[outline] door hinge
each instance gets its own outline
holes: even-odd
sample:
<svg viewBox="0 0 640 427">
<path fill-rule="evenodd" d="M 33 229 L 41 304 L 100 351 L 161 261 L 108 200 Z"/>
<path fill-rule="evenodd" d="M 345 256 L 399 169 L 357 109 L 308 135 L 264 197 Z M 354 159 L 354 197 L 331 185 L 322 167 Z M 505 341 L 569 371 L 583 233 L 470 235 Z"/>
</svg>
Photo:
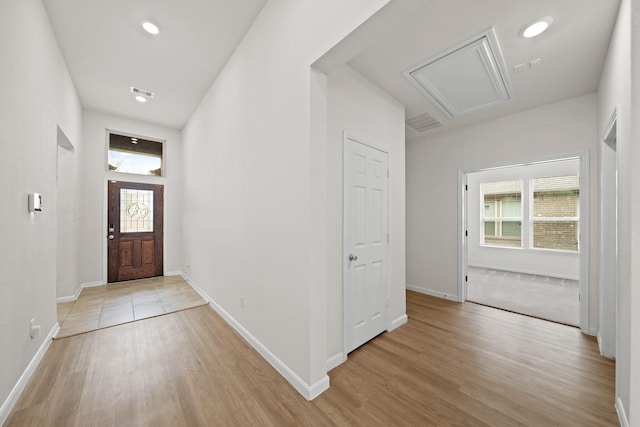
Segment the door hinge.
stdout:
<svg viewBox="0 0 640 427">
<path fill-rule="evenodd" d="M 465 230 L 465 237 L 468 237 L 468 230 Z"/>
<path fill-rule="evenodd" d="M 469 185 L 465 184 L 465 191 L 468 191 L 468 186 Z"/>
<path fill-rule="evenodd" d="M 465 275 L 465 282 L 468 282 L 468 275 Z"/>
</svg>

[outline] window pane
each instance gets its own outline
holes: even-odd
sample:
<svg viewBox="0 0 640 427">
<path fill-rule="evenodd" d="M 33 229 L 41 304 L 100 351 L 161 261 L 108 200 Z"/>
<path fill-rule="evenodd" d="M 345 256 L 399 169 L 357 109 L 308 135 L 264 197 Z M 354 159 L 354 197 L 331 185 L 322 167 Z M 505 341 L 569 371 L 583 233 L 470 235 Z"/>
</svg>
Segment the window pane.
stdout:
<svg viewBox="0 0 640 427">
<path fill-rule="evenodd" d="M 496 201 L 492 200 L 488 202 L 487 197 L 485 197 L 484 213 L 484 217 L 487 218 L 491 218 L 496 217 Z"/>
<path fill-rule="evenodd" d="M 521 222 L 508 221 L 504 221 L 502 224 L 502 236 L 505 237 L 512 237 L 510 238 L 516 237 L 520 240 L 521 234 Z"/>
<path fill-rule="evenodd" d="M 482 184 L 484 199 L 484 208 L 483 212 L 484 218 L 520 218 L 522 214 L 521 207 L 521 180 L 507 181 L 487 183 Z"/>
<path fill-rule="evenodd" d="M 550 221 L 549 218 L 579 218 L 579 175 L 574 175 L 533 179 L 533 247 L 538 248 L 558 250 L 578 251 L 578 235 L 579 223 L 575 221 Z"/>
<path fill-rule="evenodd" d="M 496 235 L 496 225 L 495 221 L 488 221 L 484 223 L 485 241 L 487 237 L 495 237 Z"/>
<path fill-rule="evenodd" d="M 508 181 L 486 183 L 482 184 L 483 198 L 483 206 L 484 230 L 483 240 L 484 244 L 490 245 L 510 247 L 522 247 L 522 229 L 521 220 L 515 221 L 503 221 L 499 218 L 521 219 L 522 213 L 522 197 L 521 192 L 522 184 L 520 180 Z"/>
<path fill-rule="evenodd" d="M 484 221 L 484 244 L 489 245 L 509 247 L 522 247 L 521 230 L 521 222 L 511 221 Z"/>
<path fill-rule="evenodd" d="M 149 232 L 153 232 L 153 190 L 120 189 L 120 232 L 123 233 Z"/>
<path fill-rule="evenodd" d="M 573 251 L 578 251 L 578 231 L 579 227 L 577 221 L 571 221 L 549 222 L 533 222 L 533 247 L 538 248 Z"/>
<path fill-rule="evenodd" d="M 534 192 L 533 207 L 533 218 L 542 218 L 579 217 L 579 180 L 577 175 L 533 179 Z"/>
<path fill-rule="evenodd" d="M 147 175 L 151 175 L 162 176 L 163 144 L 159 142 L 113 134 L 109 134 L 108 167 L 109 171 Z"/>
</svg>

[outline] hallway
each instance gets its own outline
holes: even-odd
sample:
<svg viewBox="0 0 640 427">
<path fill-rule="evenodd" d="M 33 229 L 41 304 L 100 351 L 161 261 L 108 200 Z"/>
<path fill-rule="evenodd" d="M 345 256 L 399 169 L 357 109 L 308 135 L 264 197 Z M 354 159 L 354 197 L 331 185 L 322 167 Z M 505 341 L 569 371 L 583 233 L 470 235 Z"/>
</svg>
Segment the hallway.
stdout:
<svg viewBox="0 0 640 427">
<path fill-rule="evenodd" d="M 407 300 L 409 323 L 390 334 L 386 332 L 350 354 L 347 361 L 330 372 L 331 388 L 309 403 L 208 306 L 200 307 L 54 341 L 5 426 L 152 426 L 341 425 L 377 426 L 382 425 L 540 426 L 544 425 L 609 426 L 618 425 L 614 405 L 614 362 L 598 356 L 596 341 L 573 328 L 473 304 L 460 304 L 408 291 Z"/>
</svg>

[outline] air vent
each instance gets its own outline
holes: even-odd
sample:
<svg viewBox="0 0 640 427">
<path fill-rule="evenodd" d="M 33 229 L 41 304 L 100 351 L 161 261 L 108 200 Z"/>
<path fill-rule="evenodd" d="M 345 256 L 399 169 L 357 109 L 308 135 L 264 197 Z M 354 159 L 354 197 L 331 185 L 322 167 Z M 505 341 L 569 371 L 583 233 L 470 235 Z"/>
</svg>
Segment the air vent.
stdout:
<svg viewBox="0 0 640 427">
<path fill-rule="evenodd" d="M 514 98 L 509 77 L 493 28 L 478 36 L 442 54 L 435 56 L 405 72 L 404 76 L 449 117 L 454 117 L 481 109 L 488 106 L 508 101 Z"/>
<path fill-rule="evenodd" d="M 148 98 L 152 98 L 154 97 L 154 93 L 150 91 L 148 91 L 138 88 L 134 87 L 130 87 L 130 92 L 137 95 L 141 95 Z"/>
<path fill-rule="evenodd" d="M 433 129 L 443 126 L 443 124 L 433 116 L 429 113 L 425 112 L 406 118 L 405 125 L 412 130 L 417 133 L 422 133 L 427 131 Z"/>
</svg>

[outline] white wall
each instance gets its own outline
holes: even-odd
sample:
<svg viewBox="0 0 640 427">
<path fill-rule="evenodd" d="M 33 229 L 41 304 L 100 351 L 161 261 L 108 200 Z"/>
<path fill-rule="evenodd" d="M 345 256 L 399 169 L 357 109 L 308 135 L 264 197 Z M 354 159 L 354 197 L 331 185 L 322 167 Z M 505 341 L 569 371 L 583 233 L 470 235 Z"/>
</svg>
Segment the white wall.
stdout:
<svg viewBox="0 0 640 427">
<path fill-rule="evenodd" d="M 272 356 L 271 361 L 290 373 L 289 381 L 310 392 L 326 389 L 327 284 L 311 276 L 319 264 L 326 266 L 326 243 L 315 244 L 314 238 L 326 234 L 326 222 L 311 207 L 322 206 L 326 191 L 314 191 L 323 187 L 322 159 L 317 158 L 322 143 L 316 138 L 320 132 L 316 117 L 323 81 L 309 66 L 389 0 L 317 1 L 272 0 L 268 2 L 194 113 L 183 131 L 184 167 L 183 258 L 187 275 Z"/>
<path fill-rule="evenodd" d="M 590 328 L 597 327 L 598 311 L 598 189 L 597 98 L 595 94 L 589 94 L 489 121 L 480 121 L 479 125 L 455 129 L 407 142 L 407 282 L 409 286 L 440 295 L 457 296 L 457 258 L 458 222 L 456 212 L 458 205 L 458 170 L 476 171 L 498 165 L 516 164 L 538 159 L 588 152 L 590 157 L 590 228 L 591 244 L 589 249 L 590 313 Z M 439 209 L 432 209 L 437 202 Z"/>
<path fill-rule="evenodd" d="M 38 0 L 3 0 L 0 4 L 0 138 L 0 192 L 3 201 L 0 205 L 1 231 L 3 243 L 0 247 L 0 269 L 2 276 L 0 287 L 0 423 L 4 421 L 11 391 L 56 324 L 57 238 L 57 199 L 56 168 L 58 152 L 57 141 L 58 126 L 76 147 L 81 147 L 81 107 L 74 87 L 56 41 L 42 2 Z M 27 213 L 27 193 L 38 192 L 43 195 L 43 212 L 34 214 Z M 42 335 L 32 340 L 29 335 L 29 322 L 33 318 L 41 325 Z"/>
<path fill-rule="evenodd" d="M 106 283 L 106 214 L 107 204 L 106 191 L 107 179 L 122 181 L 164 184 L 165 209 L 164 240 L 164 273 L 179 272 L 181 269 L 181 238 L 180 233 L 182 205 L 182 175 L 181 136 L 179 131 L 151 124 L 143 123 L 89 110 L 84 110 L 83 137 L 84 145 L 81 157 L 82 163 L 82 182 L 80 186 L 80 249 L 80 284 Z M 108 147 L 107 130 L 164 141 L 164 177 L 159 177 L 107 172 L 107 155 Z"/>
<path fill-rule="evenodd" d="M 78 173 L 79 165 L 75 148 L 61 129 L 57 129 L 57 207 L 57 248 L 56 252 L 57 260 L 57 296 L 64 296 L 73 295 L 79 282 L 78 263 L 78 228 L 79 224 L 78 203 L 78 190 L 79 184 Z"/>
<path fill-rule="evenodd" d="M 580 160 L 568 160 L 560 162 L 552 162 L 496 169 L 467 174 L 467 181 L 468 189 L 467 193 L 468 255 L 467 264 L 472 266 L 525 273 L 546 276 L 579 280 L 579 256 L 578 252 L 558 251 L 552 251 L 528 248 L 529 239 L 526 235 L 527 227 L 523 227 L 523 248 L 509 248 L 481 245 L 481 207 L 483 203 L 480 188 L 481 183 L 521 179 L 525 181 L 538 177 L 546 177 L 579 174 L 580 170 Z M 525 209 L 522 213 L 525 221 L 529 212 Z"/>
<path fill-rule="evenodd" d="M 406 280 L 405 257 L 405 176 L 404 107 L 348 66 L 343 66 L 328 75 L 328 144 L 327 149 L 328 177 L 328 237 L 327 322 L 327 357 L 332 357 L 342 352 L 343 328 L 342 282 L 343 250 L 342 218 L 343 214 L 343 133 L 388 152 L 390 163 L 390 259 L 391 277 L 390 290 L 391 302 L 389 317 L 390 323 L 405 315 L 405 288 Z"/>
<path fill-rule="evenodd" d="M 623 230 L 628 232 L 630 243 L 629 259 L 624 259 L 625 264 L 629 260 L 629 283 L 624 285 L 629 287 L 631 291 L 629 297 L 630 304 L 629 339 L 629 393 L 629 425 L 636 426 L 640 425 L 640 362 L 640 307 L 640 254 L 640 230 L 638 213 L 640 212 L 640 189 L 637 184 L 640 180 L 640 117 L 640 83 L 637 77 L 640 73 L 640 6 L 637 1 L 632 1 L 631 6 L 632 13 L 631 24 L 631 76 L 637 76 L 631 79 L 631 98 L 630 119 L 631 131 L 630 138 L 624 142 L 625 148 L 629 148 L 628 157 L 622 167 L 622 178 L 624 189 L 629 189 L 629 208 L 628 215 L 621 224 Z M 623 150 L 622 155 L 627 154 L 627 150 Z"/>
<path fill-rule="evenodd" d="M 618 196 L 619 200 L 619 227 L 621 231 L 618 236 L 619 259 L 618 270 L 618 301 L 617 305 L 618 319 L 616 362 L 616 405 L 625 416 L 630 417 L 631 367 L 637 364 L 638 358 L 632 359 L 632 325 L 631 312 L 640 302 L 636 301 L 632 302 L 632 277 L 631 273 L 632 257 L 631 249 L 632 239 L 631 235 L 632 219 L 631 188 L 637 187 L 638 171 L 637 162 L 632 161 L 632 154 L 637 144 L 632 144 L 631 83 L 631 1 L 622 0 L 615 29 L 612 35 L 607 58 L 601 74 L 598 96 L 598 137 L 603 137 L 614 109 L 619 105 L 618 118 L 617 152 L 620 160 Z M 636 387 L 640 386 L 636 381 Z"/>
</svg>

